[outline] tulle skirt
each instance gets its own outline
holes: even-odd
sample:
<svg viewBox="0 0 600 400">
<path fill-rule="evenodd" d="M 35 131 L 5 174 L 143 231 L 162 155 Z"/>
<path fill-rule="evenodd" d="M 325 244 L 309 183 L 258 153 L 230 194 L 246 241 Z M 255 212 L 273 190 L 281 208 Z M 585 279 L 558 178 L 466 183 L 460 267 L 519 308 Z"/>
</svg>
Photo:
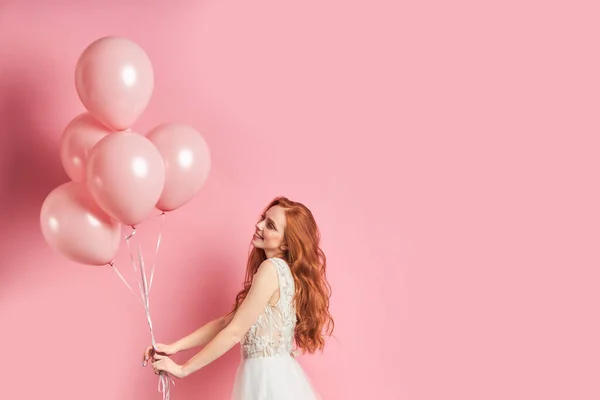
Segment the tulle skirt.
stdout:
<svg viewBox="0 0 600 400">
<path fill-rule="evenodd" d="M 233 390 L 232 400 L 316 400 L 320 399 L 313 388 L 308 377 L 296 359 L 289 355 L 279 355 L 271 357 L 249 358 L 243 359 L 238 369 Z"/>
</svg>

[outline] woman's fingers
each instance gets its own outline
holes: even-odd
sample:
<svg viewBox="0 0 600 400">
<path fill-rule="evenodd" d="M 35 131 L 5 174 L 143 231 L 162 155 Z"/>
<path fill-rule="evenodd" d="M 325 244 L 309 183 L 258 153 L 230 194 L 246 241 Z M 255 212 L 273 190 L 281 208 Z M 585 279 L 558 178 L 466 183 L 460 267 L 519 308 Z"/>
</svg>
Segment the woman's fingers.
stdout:
<svg viewBox="0 0 600 400">
<path fill-rule="evenodd" d="M 148 346 L 144 352 L 143 361 L 143 366 L 146 366 L 149 359 L 153 354 L 154 352 L 154 350 L 152 346 Z"/>
</svg>

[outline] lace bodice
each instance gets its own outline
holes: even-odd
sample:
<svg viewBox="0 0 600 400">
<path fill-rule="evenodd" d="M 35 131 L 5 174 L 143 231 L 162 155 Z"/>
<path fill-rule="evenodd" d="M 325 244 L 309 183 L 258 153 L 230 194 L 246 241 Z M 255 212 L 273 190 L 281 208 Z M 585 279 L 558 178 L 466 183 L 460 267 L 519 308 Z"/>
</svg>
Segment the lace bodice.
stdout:
<svg viewBox="0 0 600 400">
<path fill-rule="evenodd" d="M 275 264 L 279 281 L 279 299 L 275 305 L 267 304 L 263 312 L 245 335 L 241 344 L 242 358 L 270 357 L 277 355 L 287 355 L 292 354 L 295 327 L 297 322 L 294 301 L 295 286 L 291 271 L 287 263 L 283 260 L 279 258 L 270 258 L 269 260 Z"/>
</svg>

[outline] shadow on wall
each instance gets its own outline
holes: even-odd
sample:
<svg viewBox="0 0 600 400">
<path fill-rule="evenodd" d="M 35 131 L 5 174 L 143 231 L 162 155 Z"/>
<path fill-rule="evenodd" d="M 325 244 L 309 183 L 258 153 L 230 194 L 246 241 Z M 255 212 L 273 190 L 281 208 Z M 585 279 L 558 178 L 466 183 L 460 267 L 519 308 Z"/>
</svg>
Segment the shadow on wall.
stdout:
<svg viewBox="0 0 600 400">
<path fill-rule="evenodd" d="M 22 270 L 26 263 L 19 262 L 24 252 L 38 246 L 44 242 L 39 225 L 39 211 L 46 196 L 55 187 L 69 179 L 62 168 L 57 142 L 49 139 L 57 133 L 50 131 L 42 116 L 51 114 L 53 102 L 51 93 L 37 90 L 35 82 L 25 73 L 17 74 L 4 73 L 0 93 L 0 205 L 2 212 L 2 220 L 0 224 L 0 252 L 4 261 L 0 267 L 0 282 L 6 282 L 6 278 L 15 272 L 17 267 Z"/>
<path fill-rule="evenodd" d="M 214 251 L 199 255 L 193 252 L 183 269 L 185 276 L 181 277 L 181 282 L 185 282 L 180 289 L 179 300 L 184 310 L 172 321 L 172 326 L 186 328 L 176 328 L 178 332 L 172 332 L 167 336 L 179 338 L 198 328 L 211 320 L 228 312 L 233 304 L 237 292 L 242 286 L 245 265 L 237 265 L 228 255 Z M 235 376 L 240 359 L 240 348 L 237 344 L 227 353 L 203 369 L 182 380 L 174 378 L 175 386 L 171 388 L 172 399 L 194 399 L 198 398 L 215 399 L 230 399 Z M 145 368 L 139 366 L 132 373 L 132 380 L 124 385 L 121 399 L 144 398 L 162 399 L 157 390 L 158 379 L 149 365 Z M 195 348 L 172 357 L 180 365 L 197 353 L 201 348 Z M 210 267 L 201 269 L 195 268 L 198 262 Z"/>
</svg>

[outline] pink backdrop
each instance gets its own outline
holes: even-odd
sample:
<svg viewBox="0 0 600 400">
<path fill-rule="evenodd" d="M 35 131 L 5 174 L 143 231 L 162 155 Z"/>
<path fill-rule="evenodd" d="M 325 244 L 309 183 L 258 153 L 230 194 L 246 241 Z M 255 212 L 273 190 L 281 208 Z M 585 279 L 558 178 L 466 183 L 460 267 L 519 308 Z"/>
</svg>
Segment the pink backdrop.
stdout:
<svg viewBox="0 0 600 400">
<path fill-rule="evenodd" d="M 579 399 L 600 398 L 599 262 L 600 74 L 598 8 L 591 2 L 479 2 L 217 1 L 156 3 L 153 9 L 127 1 L 62 2 L 4 2 L 0 8 L 0 236 L 0 291 L 1 397 L 8 399 L 158 399 L 155 374 L 141 367 L 140 353 L 149 340 L 142 308 L 109 269 L 78 266 L 53 253 L 43 242 L 38 223 L 39 207 L 50 189 L 67 180 L 59 161 L 58 144 L 64 126 L 82 109 L 74 87 L 74 66 L 79 55 L 91 41 L 109 34 L 128 36 L 147 50 L 155 69 L 156 86 L 150 106 L 134 128 L 141 133 L 164 121 L 190 123 L 203 133 L 212 151 L 213 171 L 202 193 L 184 208 L 168 216 L 151 304 L 159 341 L 172 341 L 227 310 L 242 280 L 248 245 L 258 213 L 274 196 L 282 194 L 306 203 L 314 212 L 322 230 L 334 294 L 331 307 L 336 320 L 336 334 L 323 355 L 300 358 L 324 399 Z M 237 349 L 194 376 L 177 382 L 172 399 L 228 399 L 239 355 Z M 142 227 L 147 252 L 158 227 L 155 219 Z M 122 248 L 118 264 L 126 269 L 126 250 Z"/>
</svg>

